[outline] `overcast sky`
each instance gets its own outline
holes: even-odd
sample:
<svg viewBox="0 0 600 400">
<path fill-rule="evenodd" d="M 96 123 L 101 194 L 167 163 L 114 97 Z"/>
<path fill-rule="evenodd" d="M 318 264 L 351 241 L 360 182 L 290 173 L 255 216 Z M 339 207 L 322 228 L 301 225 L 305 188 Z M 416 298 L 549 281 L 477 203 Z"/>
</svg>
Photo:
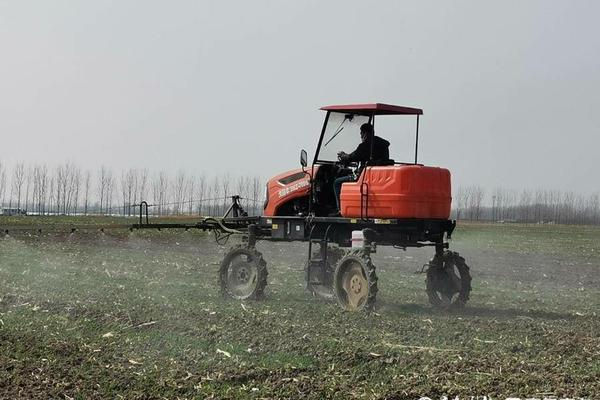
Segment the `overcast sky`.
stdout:
<svg viewBox="0 0 600 400">
<path fill-rule="evenodd" d="M 0 161 L 56 164 L 68 160 L 93 170 L 103 164 L 118 170 L 131 167 L 195 172 L 270 175 L 298 166 L 301 147 L 313 156 L 324 113 L 317 108 L 328 103 L 381 102 L 424 108 L 421 126 L 420 162 L 451 169 L 455 185 L 479 184 L 487 188 L 553 188 L 588 193 L 599 191 L 600 131 L 600 1 L 260 1 L 0 1 Z M 377 132 L 395 145 L 397 136 L 414 132 Z"/>
</svg>

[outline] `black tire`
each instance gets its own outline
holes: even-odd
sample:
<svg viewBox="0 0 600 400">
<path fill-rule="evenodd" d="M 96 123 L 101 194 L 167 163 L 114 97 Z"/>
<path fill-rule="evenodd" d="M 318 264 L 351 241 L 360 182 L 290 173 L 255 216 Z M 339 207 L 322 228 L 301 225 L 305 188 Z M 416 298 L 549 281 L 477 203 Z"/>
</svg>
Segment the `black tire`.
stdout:
<svg viewBox="0 0 600 400">
<path fill-rule="evenodd" d="M 264 290 L 267 284 L 267 273 L 266 263 L 261 254 L 256 249 L 242 246 L 236 246 L 229 250 L 221 263 L 219 274 L 219 283 L 222 295 L 228 297 L 239 300 L 244 300 L 248 299 L 259 300 L 264 298 Z"/>
<path fill-rule="evenodd" d="M 436 307 L 443 308 L 455 307 L 458 308 L 464 307 L 470 296 L 472 279 L 470 273 L 469 268 L 464 259 L 456 252 L 445 250 L 441 255 L 436 255 L 430 262 L 426 274 L 426 290 L 430 304 Z"/>
<path fill-rule="evenodd" d="M 348 252 L 338 263 L 334 272 L 333 285 L 335 295 L 338 303 L 344 310 L 351 311 L 370 311 L 373 309 L 378 289 L 375 267 L 372 263 L 369 253 L 359 249 L 355 249 Z"/>
</svg>

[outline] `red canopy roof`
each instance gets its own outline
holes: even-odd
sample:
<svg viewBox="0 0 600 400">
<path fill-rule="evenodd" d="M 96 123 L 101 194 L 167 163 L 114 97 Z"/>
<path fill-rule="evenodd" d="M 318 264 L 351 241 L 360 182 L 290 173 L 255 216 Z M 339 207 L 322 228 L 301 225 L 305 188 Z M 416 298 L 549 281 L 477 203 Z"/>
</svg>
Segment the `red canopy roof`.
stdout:
<svg viewBox="0 0 600 400">
<path fill-rule="evenodd" d="M 322 110 L 351 113 L 360 114 L 389 115 L 422 115 L 423 111 L 420 109 L 386 104 L 378 103 L 371 103 L 368 104 L 333 105 L 326 106 L 319 109 Z"/>
</svg>

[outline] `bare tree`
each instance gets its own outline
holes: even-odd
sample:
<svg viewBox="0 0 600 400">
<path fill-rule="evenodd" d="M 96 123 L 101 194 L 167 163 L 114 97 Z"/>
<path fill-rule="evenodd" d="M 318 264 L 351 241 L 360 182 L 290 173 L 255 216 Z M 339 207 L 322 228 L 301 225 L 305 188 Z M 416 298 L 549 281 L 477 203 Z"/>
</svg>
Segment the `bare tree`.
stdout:
<svg viewBox="0 0 600 400">
<path fill-rule="evenodd" d="M 54 176 L 50 176 L 49 181 L 49 185 L 48 192 L 49 190 L 48 207 L 47 209 L 49 213 L 53 212 L 54 208 L 55 198 L 55 185 L 56 177 Z"/>
<path fill-rule="evenodd" d="M 221 185 L 223 204 L 222 210 L 219 214 L 224 214 L 228 207 L 230 193 L 229 192 L 230 182 L 231 178 L 230 178 L 229 174 L 224 174 L 222 178 Z"/>
<path fill-rule="evenodd" d="M 469 192 L 466 187 L 460 186 L 459 186 L 456 191 L 455 197 L 457 201 L 456 200 L 457 206 L 457 214 L 456 218 L 461 220 L 461 215 L 463 211 L 466 213 L 466 210 L 469 203 Z"/>
<path fill-rule="evenodd" d="M 112 214 L 113 212 L 112 207 L 113 209 L 112 201 L 113 203 L 114 193 L 115 180 L 114 178 L 111 171 L 110 170 L 107 177 L 106 194 L 106 200 L 108 215 Z"/>
<path fill-rule="evenodd" d="M 98 184 L 97 188 L 98 192 L 100 208 L 99 211 L 101 215 L 103 213 L 106 201 L 107 193 L 107 188 L 110 172 L 106 167 L 102 166 L 100 169 L 98 176 Z"/>
<path fill-rule="evenodd" d="M 499 221 L 502 217 L 503 204 L 505 195 L 504 194 L 504 190 L 501 188 L 495 188 L 492 194 L 492 221 Z"/>
<path fill-rule="evenodd" d="M 55 209 L 56 214 L 60 214 L 62 203 L 65 200 L 62 196 L 62 189 L 64 185 L 65 178 L 65 172 L 62 165 L 61 165 L 56 168 L 55 172 L 56 176 L 55 187 L 56 198 L 55 196 L 56 204 L 56 211 Z"/>
<path fill-rule="evenodd" d="M 121 176 L 121 189 L 123 205 L 123 215 L 131 216 L 131 205 L 134 200 L 134 196 L 136 181 L 137 172 L 133 169 L 129 169 L 128 171 L 122 171 Z"/>
<path fill-rule="evenodd" d="M 71 203 L 73 212 L 77 213 L 78 211 L 80 194 L 81 186 L 81 170 L 78 168 L 76 168 L 72 177 L 72 192 L 73 194 L 71 199 Z"/>
<path fill-rule="evenodd" d="M 21 208 L 21 201 L 23 185 L 25 178 L 25 167 L 23 163 L 17 163 L 13 171 L 13 180 L 12 178 L 13 191 L 17 197 L 17 208 Z"/>
<path fill-rule="evenodd" d="M 216 215 L 219 213 L 218 206 L 218 201 L 220 184 L 219 177 L 215 175 L 213 179 L 213 183 L 211 187 L 210 204 L 210 210 L 209 215 Z"/>
<path fill-rule="evenodd" d="M 519 212 L 520 216 L 520 220 L 521 220 L 526 223 L 529 222 L 530 216 L 530 211 L 531 201 L 532 197 L 530 192 L 527 190 L 523 190 L 520 197 Z"/>
<path fill-rule="evenodd" d="M 591 223 L 594 224 L 599 224 L 600 222 L 600 197 L 598 193 L 594 193 L 596 194 L 591 195 L 590 199 L 591 219 Z"/>
<path fill-rule="evenodd" d="M 260 203 L 261 190 L 261 179 L 258 177 L 253 177 L 252 180 L 252 187 L 253 215 L 257 215 L 261 213 L 260 210 L 261 201 Z"/>
<path fill-rule="evenodd" d="M 4 165 L 0 159 L 0 207 L 4 205 L 5 203 L 6 183 L 6 169 Z"/>
<path fill-rule="evenodd" d="M 160 215 L 167 212 L 168 210 L 166 203 L 166 199 L 168 187 L 168 178 L 165 172 L 161 171 L 154 178 L 152 184 L 153 199 L 155 207 L 156 212 Z"/>
<path fill-rule="evenodd" d="M 79 168 L 72 163 L 68 162 L 62 166 L 62 175 L 61 190 L 63 205 L 63 214 L 67 215 L 72 213 L 75 209 L 76 212 L 79 193 L 79 189 L 81 174 Z"/>
<path fill-rule="evenodd" d="M 91 174 L 89 170 L 86 170 L 84 177 L 84 215 L 87 215 L 88 213 L 89 204 L 90 188 Z"/>
<path fill-rule="evenodd" d="M 27 212 L 29 209 L 30 201 L 30 195 L 32 187 L 33 175 L 33 169 L 30 165 L 26 168 L 25 177 L 25 199 L 24 210 Z"/>
<path fill-rule="evenodd" d="M 190 176 L 187 181 L 186 186 L 187 196 L 187 211 L 188 215 L 192 215 L 193 214 L 194 204 L 195 188 L 196 182 L 196 178 L 192 176 Z"/>
<path fill-rule="evenodd" d="M 46 204 L 48 180 L 48 174 L 47 167 L 44 165 L 40 166 L 35 166 L 33 174 L 34 175 L 33 179 L 34 185 L 33 184 L 34 207 L 38 214 L 42 215 L 46 213 Z"/>
<path fill-rule="evenodd" d="M 173 199 L 174 205 L 173 209 L 175 214 L 180 214 L 182 210 L 182 207 L 184 200 L 186 189 L 186 176 L 184 171 L 179 171 L 176 177 L 174 187 L 174 195 Z"/>
<path fill-rule="evenodd" d="M 197 214 L 201 216 L 203 212 L 203 204 L 205 199 L 206 183 L 206 178 L 204 174 L 201 174 L 199 178 L 198 179 L 198 183 L 196 191 L 197 205 Z"/>
<path fill-rule="evenodd" d="M 139 202 L 147 200 L 147 195 L 148 175 L 148 171 L 147 169 L 143 169 L 139 172 L 138 187 L 138 196 Z"/>
</svg>

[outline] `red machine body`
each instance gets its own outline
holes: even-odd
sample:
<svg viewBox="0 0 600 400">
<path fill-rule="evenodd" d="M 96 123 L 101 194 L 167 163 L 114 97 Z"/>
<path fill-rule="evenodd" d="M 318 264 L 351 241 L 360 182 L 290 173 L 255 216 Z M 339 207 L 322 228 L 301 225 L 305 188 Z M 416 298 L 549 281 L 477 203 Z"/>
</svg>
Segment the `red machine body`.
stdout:
<svg viewBox="0 0 600 400">
<path fill-rule="evenodd" d="M 357 182 L 350 182 L 342 184 L 340 213 L 344 217 L 395 218 L 446 219 L 450 217 L 451 199 L 451 186 L 449 170 L 442 168 L 417 165 L 399 165 L 395 166 L 384 166 L 366 167 Z"/>
<path fill-rule="evenodd" d="M 270 179 L 267 183 L 267 195 L 263 214 L 264 216 L 291 215 L 295 215 L 294 205 L 306 202 L 307 205 L 311 189 L 311 184 L 310 175 L 299 168 L 284 172 Z M 318 166 L 315 166 L 313 170 L 318 171 Z"/>
<path fill-rule="evenodd" d="M 271 178 L 267 184 L 267 194 L 263 216 L 297 216 L 301 215 L 328 216 L 336 215 L 345 218 L 382 219 L 433 219 L 446 220 L 450 217 L 451 201 L 451 177 L 448 169 L 421 165 L 417 160 L 419 116 L 423 114 L 422 109 L 379 103 L 336 105 L 321 107 L 327 113 L 312 166 L 308 166 L 304 150 L 302 164 L 304 168 L 291 170 Z M 356 181 L 343 183 L 341 189 L 339 210 L 337 209 L 334 185 L 336 178 L 354 173 L 336 157 L 336 151 L 354 149 L 346 140 L 359 139 L 359 126 L 366 123 L 376 126 L 375 119 L 393 115 L 416 115 L 415 154 L 414 163 L 398 162 L 391 160 L 373 160 L 364 167 Z"/>
</svg>

